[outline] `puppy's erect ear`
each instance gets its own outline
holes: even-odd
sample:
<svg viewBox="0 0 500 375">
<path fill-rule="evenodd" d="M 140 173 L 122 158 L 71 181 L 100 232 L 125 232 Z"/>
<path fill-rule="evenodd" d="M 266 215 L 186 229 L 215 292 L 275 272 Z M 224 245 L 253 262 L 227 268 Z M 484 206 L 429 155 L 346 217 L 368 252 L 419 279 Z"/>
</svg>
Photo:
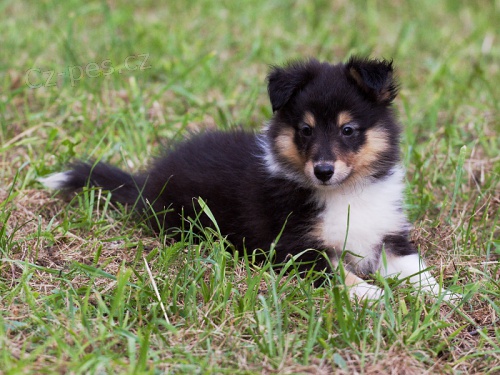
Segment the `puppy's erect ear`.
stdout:
<svg viewBox="0 0 500 375">
<path fill-rule="evenodd" d="M 392 61 L 382 60 L 372 60 L 364 58 L 351 57 L 346 66 L 347 73 L 369 98 L 379 103 L 389 105 L 397 95 L 398 86 L 393 75 L 393 70 Z"/>
<path fill-rule="evenodd" d="M 312 59 L 306 62 L 293 62 L 284 67 L 273 67 L 267 78 L 268 80 L 268 90 L 273 112 L 277 111 L 281 108 L 302 88 L 315 77 L 320 67 L 320 63 L 316 60 Z"/>
</svg>

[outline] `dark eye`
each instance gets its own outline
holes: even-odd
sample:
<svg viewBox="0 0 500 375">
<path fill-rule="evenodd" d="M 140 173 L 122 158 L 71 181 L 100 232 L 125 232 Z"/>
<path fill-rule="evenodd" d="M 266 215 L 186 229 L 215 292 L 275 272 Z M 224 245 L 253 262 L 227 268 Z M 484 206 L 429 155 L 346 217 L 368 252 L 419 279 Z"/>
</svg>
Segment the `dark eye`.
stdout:
<svg viewBox="0 0 500 375">
<path fill-rule="evenodd" d="M 302 136 L 308 137 L 312 135 L 312 127 L 304 124 L 300 128 L 300 132 Z"/>
<path fill-rule="evenodd" d="M 350 136 L 354 134 L 354 128 L 352 126 L 346 125 L 344 126 L 343 126 L 341 130 L 342 134 L 342 135 L 346 136 Z"/>
</svg>

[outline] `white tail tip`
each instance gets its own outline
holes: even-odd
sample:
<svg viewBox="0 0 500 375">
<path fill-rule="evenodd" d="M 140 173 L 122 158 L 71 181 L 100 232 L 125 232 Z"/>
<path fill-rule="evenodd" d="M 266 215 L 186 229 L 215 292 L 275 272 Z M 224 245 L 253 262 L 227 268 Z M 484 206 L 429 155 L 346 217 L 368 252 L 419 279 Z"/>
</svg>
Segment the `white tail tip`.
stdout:
<svg viewBox="0 0 500 375">
<path fill-rule="evenodd" d="M 70 172 L 61 172 L 59 173 L 55 173 L 47 176 L 45 177 L 39 178 L 36 180 L 45 186 L 45 187 L 50 189 L 57 190 L 63 189 L 66 185 L 70 178 Z"/>
</svg>

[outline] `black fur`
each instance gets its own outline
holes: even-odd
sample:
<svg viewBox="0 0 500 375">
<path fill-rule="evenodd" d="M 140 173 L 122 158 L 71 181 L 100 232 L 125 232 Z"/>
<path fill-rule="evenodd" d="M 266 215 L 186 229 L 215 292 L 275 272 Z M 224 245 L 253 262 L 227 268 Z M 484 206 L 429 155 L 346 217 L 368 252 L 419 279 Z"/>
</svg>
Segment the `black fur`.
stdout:
<svg viewBox="0 0 500 375">
<path fill-rule="evenodd" d="M 413 244 L 409 239 L 409 234 L 408 231 L 395 234 L 386 235 L 383 240 L 383 244 L 384 248 L 389 249 L 391 253 L 397 256 L 404 256 L 413 254 L 417 253 L 417 251 Z"/>
<path fill-rule="evenodd" d="M 156 232 L 162 228 L 175 236 L 182 225 L 180 212 L 184 212 L 184 218 L 195 218 L 201 210 L 196 198 L 202 197 L 214 215 L 221 231 L 237 248 L 268 250 L 281 231 L 285 229 L 278 244 L 275 262 L 284 262 L 287 256 L 304 250 L 317 248 L 320 244 L 304 234 L 318 210 L 310 199 L 312 191 L 286 179 L 269 177 L 259 151 L 257 135 L 242 131 L 226 132 L 209 132 L 201 134 L 181 143 L 164 157 L 157 160 L 147 172 L 133 176 L 104 163 L 91 164 L 81 163 L 73 165 L 66 188 L 72 190 L 88 185 L 101 187 L 112 192 L 112 198 L 123 204 L 134 205 L 138 211 L 146 215 L 151 226 Z M 213 224 L 206 215 L 198 215 L 202 226 L 209 227 Z M 317 254 L 313 252 L 305 255 L 301 260 L 314 260 Z"/>
</svg>

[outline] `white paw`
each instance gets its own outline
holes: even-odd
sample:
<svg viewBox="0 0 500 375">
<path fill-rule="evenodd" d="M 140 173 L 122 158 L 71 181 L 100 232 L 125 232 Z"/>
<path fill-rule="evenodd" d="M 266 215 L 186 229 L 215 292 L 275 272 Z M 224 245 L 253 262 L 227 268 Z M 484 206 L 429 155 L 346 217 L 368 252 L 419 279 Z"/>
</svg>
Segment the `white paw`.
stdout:
<svg viewBox="0 0 500 375">
<path fill-rule="evenodd" d="M 372 300 L 380 300 L 385 292 L 380 288 L 363 281 L 357 284 L 350 287 L 349 293 L 352 299 L 353 298 Z"/>
</svg>

